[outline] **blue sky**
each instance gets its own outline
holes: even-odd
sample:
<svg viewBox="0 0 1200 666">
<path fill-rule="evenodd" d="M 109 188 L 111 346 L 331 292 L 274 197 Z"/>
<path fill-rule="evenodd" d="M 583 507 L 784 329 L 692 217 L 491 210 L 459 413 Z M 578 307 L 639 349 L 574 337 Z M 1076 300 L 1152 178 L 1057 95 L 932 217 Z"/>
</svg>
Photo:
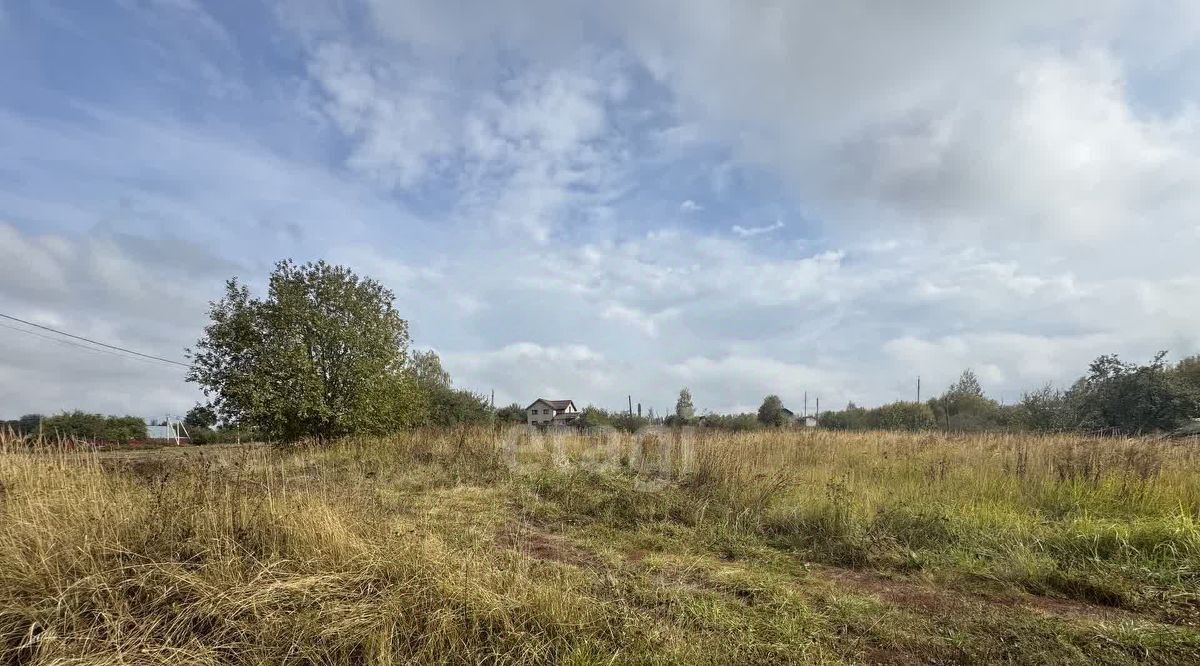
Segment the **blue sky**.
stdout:
<svg viewBox="0 0 1200 666">
<path fill-rule="evenodd" d="M 1014 401 L 1022 389 L 1071 381 L 1100 353 L 1142 359 L 1163 348 L 1177 358 L 1200 351 L 1200 80 L 1200 8 L 1189 2 L 960 3 L 625 1 L 426 2 L 129 0 L 96 3 L 0 0 L 0 312 L 155 354 L 179 359 L 202 330 L 207 304 L 231 275 L 259 285 L 277 259 L 324 259 L 349 265 L 391 286 L 418 346 L 436 349 L 459 385 L 525 403 L 540 395 L 616 407 L 629 395 L 663 412 L 688 385 L 700 410 L 752 409 L 770 392 L 797 407 L 806 391 L 830 407 L 911 397 L 918 373 L 930 395 L 969 365 L 995 397 Z M 152 415 L 185 411 L 199 396 L 175 368 L 84 351 L 0 327 L 0 416 L 73 408 Z"/>
</svg>

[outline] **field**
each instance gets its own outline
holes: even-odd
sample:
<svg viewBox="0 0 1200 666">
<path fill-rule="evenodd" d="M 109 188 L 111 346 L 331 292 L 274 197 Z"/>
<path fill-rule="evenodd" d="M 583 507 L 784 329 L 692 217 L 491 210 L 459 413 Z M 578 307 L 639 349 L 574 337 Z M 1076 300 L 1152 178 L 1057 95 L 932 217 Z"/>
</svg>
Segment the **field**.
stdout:
<svg viewBox="0 0 1200 666">
<path fill-rule="evenodd" d="M 463 430 L 414 433 L 279 450 L 262 445 L 121 456 L 64 451 L 12 441 L 0 448 L 0 664 L 127 663 L 249 664 L 536 663 L 1135 663 L 1200 663 L 1200 444 L 1193 440 L 1099 439 L 1006 435 L 792 432 L 744 434 L 669 432 L 635 438 L 614 433 L 562 436 Z"/>
</svg>

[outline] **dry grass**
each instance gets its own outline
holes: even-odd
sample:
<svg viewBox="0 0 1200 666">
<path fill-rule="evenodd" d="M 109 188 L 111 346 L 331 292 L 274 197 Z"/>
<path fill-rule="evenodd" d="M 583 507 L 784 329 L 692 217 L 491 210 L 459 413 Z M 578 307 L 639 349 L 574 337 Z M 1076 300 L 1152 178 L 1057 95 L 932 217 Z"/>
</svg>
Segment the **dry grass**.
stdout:
<svg viewBox="0 0 1200 666">
<path fill-rule="evenodd" d="M 796 433 L 738 435 L 576 436 L 553 439 L 459 431 L 410 433 L 383 440 L 348 440 L 323 448 L 234 447 L 130 461 L 14 441 L 0 442 L 0 663 L 392 664 L 397 663 L 974 663 L 1196 663 L 1200 649 L 1200 444 L 1185 441 L 1093 440 L 1065 437 Z"/>
</svg>

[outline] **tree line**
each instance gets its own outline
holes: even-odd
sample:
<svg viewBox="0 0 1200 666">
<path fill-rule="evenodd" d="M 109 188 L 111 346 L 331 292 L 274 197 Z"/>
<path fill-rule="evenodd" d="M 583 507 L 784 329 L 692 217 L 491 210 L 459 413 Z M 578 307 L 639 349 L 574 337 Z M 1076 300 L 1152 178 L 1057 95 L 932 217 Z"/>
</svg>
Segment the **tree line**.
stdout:
<svg viewBox="0 0 1200 666">
<path fill-rule="evenodd" d="M 120 442 L 145 439 L 147 433 L 145 419 L 134 416 L 109 416 L 76 410 L 55 415 L 28 414 L 14 420 L 0 421 L 0 430 L 7 430 L 19 436 L 30 436 L 61 437 Z"/>
<path fill-rule="evenodd" d="M 1200 415 L 1200 356 L 1192 356 L 1173 364 L 1166 362 L 1166 352 L 1160 352 L 1145 365 L 1125 362 L 1115 355 L 1101 355 L 1089 365 L 1087 372 L 1065 390 L 1048 385 L 1024 393 L 1017 403 L 1004 406 L 986 395 L 976 375 L 968 369 L 940 395 L 922 403 L 900 401 L 869 409 L 850 404 L 845 409 L 821 414 L 820 423 L 823 427 L 848 430 L 887 429 L 967 431 L 1018 430 L 1044 432 L 1106 432 L 1114 434 L 1144 434 L 1176 430 Z"/>
<path fill-rule="evenodd" d="M 1093 361 L 1084 375 L 1064 390 L 1049 385 L 1024 393 L 1018 403 L 1005 405 L 987 396 L 976 374 L 968 368 L 943 393 L 924 402 L 897 401 L 868 409 L 849 403 L 845 409 L 822 412 L 817 416 L 819 427 L 837 430 L 941 430 L 959 432 L 983 431 L 1096 432 L 1131 435 L 1173 431 L 1194 422 L 1200 415 L 1200 354 L 1171 364 L 1166 361 L 1166 352 L 1159 352 L 1146 364 L 1127 363 L 1115 355 L 1102 355 Z M 682 389 L 673 416 L 664 421 L 668 424 L 685 424 L 732 430 L 749 430 L 790 425 L 794 420 L 785 417 L 779 396 L 767 395 L 757 413 L 696 415 L 689 389 Z"/>
</svg>

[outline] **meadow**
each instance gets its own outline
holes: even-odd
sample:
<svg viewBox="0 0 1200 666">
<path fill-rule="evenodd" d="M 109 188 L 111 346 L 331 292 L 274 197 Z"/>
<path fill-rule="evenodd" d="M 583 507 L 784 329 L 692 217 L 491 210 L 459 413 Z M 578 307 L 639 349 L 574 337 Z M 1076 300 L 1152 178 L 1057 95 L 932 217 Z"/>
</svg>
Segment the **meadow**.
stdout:
<svg viewBox="0 0 1200 666">
<path fill-rule="evenodd" d="M 0 664 L 31 664 L 768 663 L 922 663 L 1183 664 L 1200 662 L 1200 441 L 1183 439 L 1121 439 L 995 434 L 659 431 L 635 438 L 615 432 L 546 436 L 521 430 L 444 429 L 281 448 L 257 445 L 118 456 L 11 438 L 0 442 Z"/>
</svg>

